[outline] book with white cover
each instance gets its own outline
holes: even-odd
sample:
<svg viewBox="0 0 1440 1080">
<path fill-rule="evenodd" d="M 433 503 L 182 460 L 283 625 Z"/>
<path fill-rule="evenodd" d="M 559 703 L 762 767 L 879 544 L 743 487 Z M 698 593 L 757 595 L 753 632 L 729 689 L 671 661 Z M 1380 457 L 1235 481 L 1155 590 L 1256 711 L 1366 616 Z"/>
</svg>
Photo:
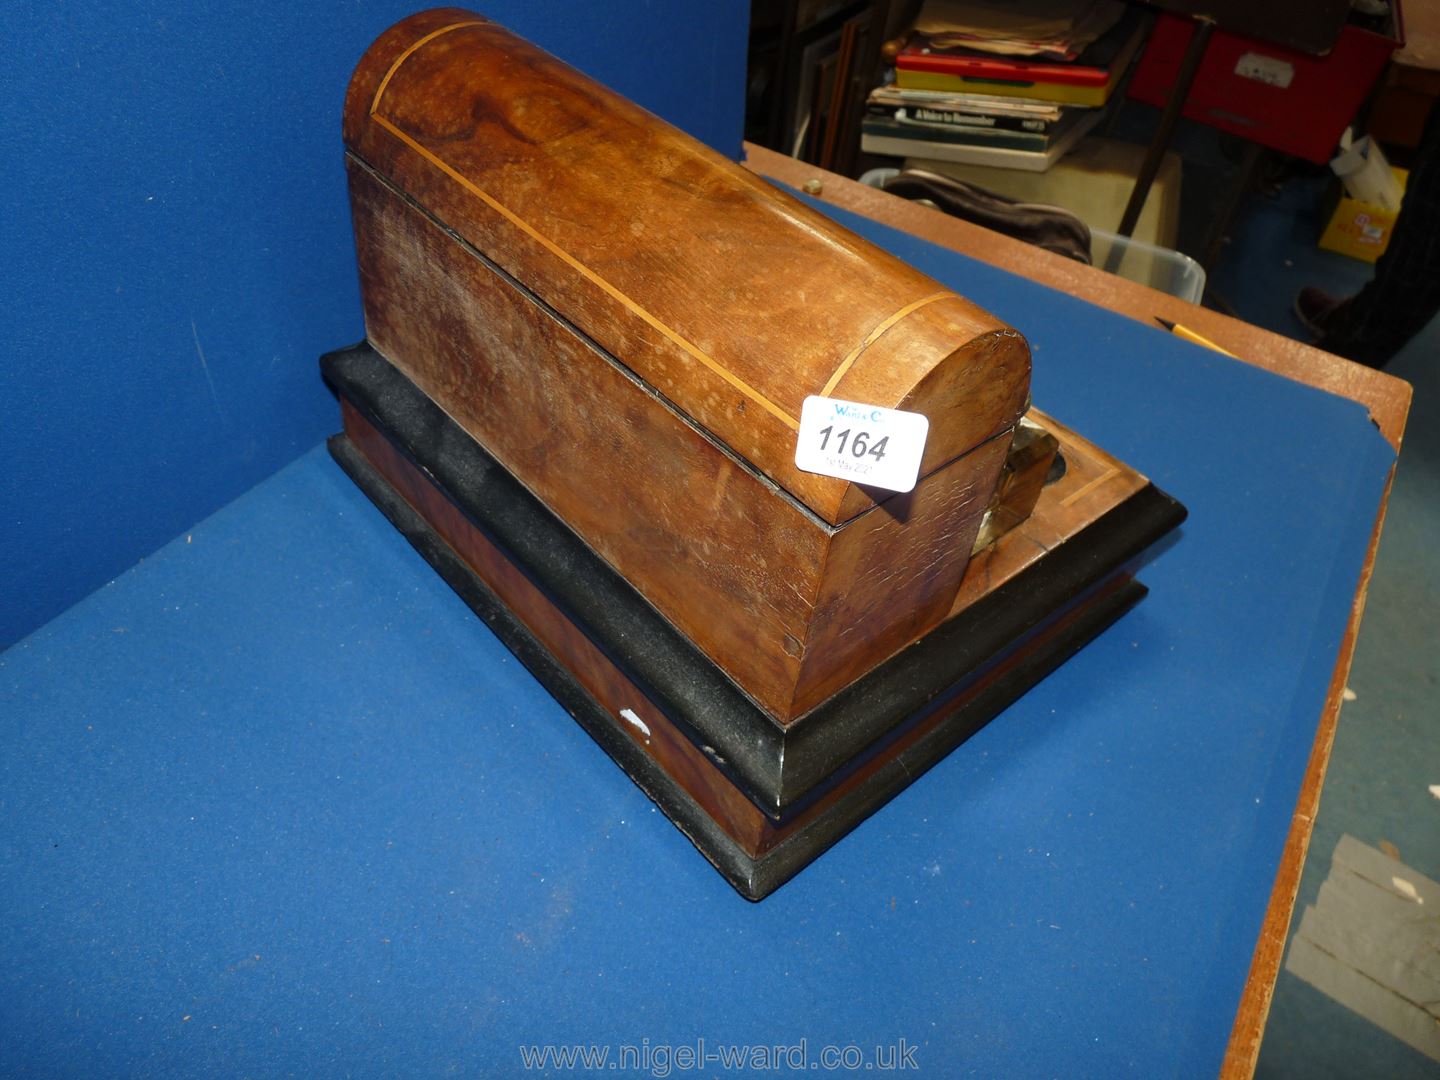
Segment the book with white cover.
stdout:
<svg viewBox="0 0 1440 1080">
<path fill-rule="evenodd" d="M 1078 142 L 1100 120 L 1101 111 L 1095 110 L 1088 113 L 1043 151 L 1029 151 L 993 146 L 869 134 L 862 135 L 861 148 L 868 153 L 901 157 L 950 161 L 1035 172 L 1046 171 Z"/>
</svg>

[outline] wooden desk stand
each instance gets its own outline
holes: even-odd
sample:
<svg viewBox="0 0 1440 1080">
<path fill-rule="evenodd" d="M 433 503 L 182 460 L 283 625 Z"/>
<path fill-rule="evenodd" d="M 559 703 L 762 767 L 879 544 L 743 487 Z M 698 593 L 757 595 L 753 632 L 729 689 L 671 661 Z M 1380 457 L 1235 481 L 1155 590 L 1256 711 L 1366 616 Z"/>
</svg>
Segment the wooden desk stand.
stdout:
<svg viewBox="0 0 1440 1080">
<path fill-rule="evenodd" d="M 326 358 L 325 372 L 344 400 L 345 433 L 333 450 L 352 476 L 745 896 L 763 897 L 1138 599 L 1133 562 L 1184 513 L 1137 474 L 1042 416 L 1028 424 L 1030 349 L 1019 331 L 484 18 L 447 8 L 410 17 L 380 37 L 360 62 L 347 95 L 344 129 L 368 344 Z M 898 494 L 796 466 L 802 404 L 817 395 L 921 414 L 929 424 L 914 490 Z"/>
</svg>

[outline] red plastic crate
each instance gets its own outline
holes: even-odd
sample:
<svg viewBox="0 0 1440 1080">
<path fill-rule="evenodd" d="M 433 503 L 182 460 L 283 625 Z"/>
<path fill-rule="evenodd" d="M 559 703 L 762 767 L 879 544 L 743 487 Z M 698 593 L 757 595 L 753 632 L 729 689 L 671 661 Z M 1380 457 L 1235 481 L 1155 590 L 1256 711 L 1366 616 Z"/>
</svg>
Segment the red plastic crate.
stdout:
<svg viewBox="0 0 1440 1080">
<path fill-rule="evenodd" d="M 1332 52 L 1318 57 L 1218 30 L 1212 35 L 1183 112 L 1185 117 L 1247 138 L 1261 144 L 1320 164 L 1332 158 L 1340 137 L 1389 60 L 1404 41 L 1399 0 L 1392 0 L 1394 36 L 1388 36 L 1346 24 Z M 1162 107 L 1174 82 L 1184 53 L 1197 24 L 1188 19 L 1167 14 L 1159 18 L 1129 87 L 1129 97 Z"/>
</svg>

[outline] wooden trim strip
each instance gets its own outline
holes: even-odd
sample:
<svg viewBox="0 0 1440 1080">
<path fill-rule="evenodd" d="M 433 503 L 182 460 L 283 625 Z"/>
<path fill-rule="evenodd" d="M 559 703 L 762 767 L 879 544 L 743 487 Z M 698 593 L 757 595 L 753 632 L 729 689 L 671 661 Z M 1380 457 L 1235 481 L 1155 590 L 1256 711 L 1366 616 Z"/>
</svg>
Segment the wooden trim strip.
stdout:
<svg viewBox="0 0 1440 1080">
<path fill-rule="evenodd" d="M 457 29 L 472 26 L 483 25 L 486 21 L 477 19 L 453 23 L 431 32 L 411 44 L 392 64 L 380 82 L 373 99 L 369 112 L 372 117 L 378 108 L 380 100 L 392 77 L 411 55 L 424 45 L 432 40 Z"/>
<path fill-rule="evenodd" d="M 878 324 L 855 350 L 845 357 L 820 392 L 820 396 L 829 396 L 862 353 L 894 325 L 917 310 L 931 303 L 955 295 L 946 289 L 907 304 Z"/>
<path fill-rule="evenodd" d="M 1118 468 L 1112 467 L 1066 497 L 1061 501 L 1060 506 L 1066 507 L 1113 478 L 1121 474 Z"/>
</svg>

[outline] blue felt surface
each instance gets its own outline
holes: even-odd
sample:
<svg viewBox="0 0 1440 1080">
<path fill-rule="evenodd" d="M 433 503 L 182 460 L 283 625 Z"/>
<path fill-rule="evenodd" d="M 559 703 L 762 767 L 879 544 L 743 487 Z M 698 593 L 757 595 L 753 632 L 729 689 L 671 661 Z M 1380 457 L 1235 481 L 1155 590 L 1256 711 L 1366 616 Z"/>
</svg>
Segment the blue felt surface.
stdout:
<svg viewBox="0 0 1440 1080">
<path fill-rule="evenodd" d="M 862 222 L 862 230 L 1021 327 L 1036 350 L 1036 402 L 1147 473 L 1191 509 L 1181 537 L 1144 571 L 1152 596 L 783 889 L 758 906 L 742 901 L 495 640 L 318 448 L 0 657 L 0 951 L 0 1066 L 67 1073 L 517 1075 L 520 1044 L 723 1044 L 873 1045 L 907 1039 L 924 1076 L 1213 1076 L 1222 1058 L 1392 454 L 1359 406 L 1282 380 L 927 245 Z"/>
<path fill-rule="evenodd" d="M 351 71 L 368 45 L 391 24 L 426 5 L 416 0 L 258 0 L 232 5 L 177 4 L 172 0 L 72 4 L 8 0 L 0 6 L 0 39 L 7 43 L 0 98 L 13 106 L 0 131 L 0 263 L 6 270 L 0 297 L 0 597 L 0 648 L 9 645 L 317 442 L 333 423 L 334 404 L 314 376 L 315 355 L 357 336 L 361 322 L 340 136 L 341 105 Z M 690 5 L 638 0 L 487 0 L 482 11 L 727 154 L 740 151 L 748 5 L 744 0 Z"/>
</svg>

